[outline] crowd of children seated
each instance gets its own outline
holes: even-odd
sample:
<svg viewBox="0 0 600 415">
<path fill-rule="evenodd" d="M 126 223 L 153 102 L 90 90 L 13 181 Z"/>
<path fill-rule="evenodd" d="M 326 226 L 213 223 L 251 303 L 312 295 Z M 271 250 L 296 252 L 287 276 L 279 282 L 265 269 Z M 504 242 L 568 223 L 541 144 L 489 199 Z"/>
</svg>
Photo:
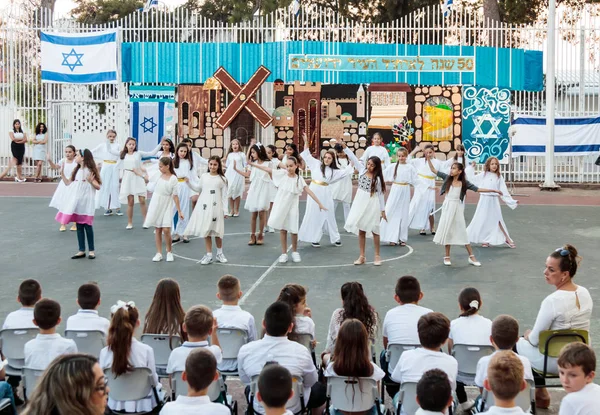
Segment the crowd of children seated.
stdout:
<svg viewBox="0 0 600 415">
<path fill-rule="evenodd" d="M 476 288 L 463 288 L 458 297 L 459 317 L 451 321 L 443 314 L 418 305 L 424 296 L 416 277 L 401 276 L 396 283 L 394 298 L 398 305 L 387 312 L 382 323 L 374 307 L 370 305 L 361 285 L 354 281 L 341 287 L 342 308 L 334 310 L 319 370 L 308 347 L 297 340 L 301 335 L 309 335 L 315 347 L 315 324 L 306 302 L 307 290 L 298 284 L 286 284 L 275 301 L 265 311 L 258 333 L 254 317 L 237 304 L 242 295 L 239 279 L 227 274 L 217 282 L 217 298 L 224 304 L 214 311 L 203 305 L 194 305 L 186 312 L 182 309 L 178 283 L 171 279 L 160 280 L 144 323 L 143 332 L 166 335 L 182 339 L 171 350 L 166 370 L 156 369 L 154 349 L 135 338 L 140 334 L 140 312 L 133 301 L 119 302 L 111 307 L 110 321 L 98 315 L 101 295 L 99 286 L 94 283 L 83 284 L 78 291 L 77 300 L 80 310 L 67 320 L 66 331 L 100 331 L 106 334 L 106 345 L 94 359 L 78 353 L 76 341 L 62 337 L 56 330 L 61 321 L 61 307 L 55 300 L 43 298 L 41 284 L 31 279 L 22 282 L 17 296 L 22 307 L 6 316 L 2 329 L 39 329 L 39 333 L 24 345 L 24 361 L 0 359 L 0 398 L 10 398 L 13 413 L 23 402 L 20 389 L 21 377 L 8 374 L 23 367 L 44 372 L 35 391 L 28 391 L 27 415 L 58 414 L 68 399 L 96 399 L 86 411 L 99 414 L 102 401 L 95 393 L 102 393 L 110 410 L 124 412 L 152 411 L 163 414 L 230 414 L 222 395 L 212 402 L 208 390 L 225 373 L 236 373 L 245 387 L 250 413 L 273 415 L 294 414 L 303 409 L 319 415 L 329 403 L 326 384 L 329 378 L 336 377 L 369 379 L 387 390 L 397 408 L 402 383 L 415 384 L 420 415 L 448 413 L 448 408 L 467 413 L 478 411 L 490 414 L 525 414 L 514 400 L 535 378 L 529 358 L 517 353 L 516 344 L 520 341 L 518 320 L 508 315 L 499 315 L 492 321 L 478 314 L 484 302 Z M 556 362 L 561 382 L 567 394 L 560 404 L 560 415 L 593 415 L 600 407 L 600 386 L 594 383 L 596 359 L 593 349 L 583 343 L 571 343 L 563 349 Z M 151 372 L 154 388 L 145 398 L 130 401 L 113 399 L 104 379 L 126 375 L 134 368 L 148 368 Z M 58 393 L 49 380 L 75 369 L 67 355 L 90 373 L 86 378 L 92 386 L 79 394 L 47 396 Z M 479 359 L 474 378 L 463 374 L 452 352 L 455 345 L 491 347 L 496 351 Z M 224 359 L 218 333 L 222 329 L 236 329 L 245 333 L 247 341 L 239 350 L 237 357 Z M 392 368 L 384 349 L 378 367 L 372 355 L 372 347 L 380 334 L 385 348 L 400 344 L 408 347 Z M 187 383 L 187 392 L 166 403 L 167 390 L 159 380 L 159 375 Z M 467 399 L 466 386 L 474 386 L 493 395 L 493 406 Z M 375 400 L 372 410 L 360 414 L 378 414 Z M 349 413 L 336 410 L 334 402 L 329 413 Z M 85 388 L 83 379 L 75 388 Z M 107 378 L 96 372 L 101 369 Z"/>
</svg>

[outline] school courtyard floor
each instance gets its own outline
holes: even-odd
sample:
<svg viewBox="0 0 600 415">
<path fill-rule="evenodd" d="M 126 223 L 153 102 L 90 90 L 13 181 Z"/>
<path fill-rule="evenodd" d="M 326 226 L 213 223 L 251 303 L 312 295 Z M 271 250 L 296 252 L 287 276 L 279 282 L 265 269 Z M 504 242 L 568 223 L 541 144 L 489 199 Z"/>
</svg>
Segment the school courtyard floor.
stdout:
<svg viewBox="0 0 600 415">
<path fill-rule="evenodd" d="M 545 283 L 542 272 L 547 254 L 567 242 L 576 245 L 583 259 L 575 282 L 587 288 L 597 300 L 600 292 L 600 208 L 600 190 L 563 189 L 559 192 L 543 193 L 535 188 L 515 188 L 520 205 L 515 211 L 502 207 L 510 234 L 519 248 L 510 250 L 507 246 L 488 248 L 474 247 L 475 253 L 484 266 L 478 268 L 468 265 L 466 251 L 460 247 L 452 250 L 452 267 L 442 266 L 443 248 L 433 245 L 431 236 L 421 236 L 411 231 L 407 247 L 382 247 L 383 266 L 352 266 L 358 254 L 358 244 L 355 236 L 342 232 L 343 247 L 334 247 L 324 238 L 320 249 L 304 244 L 300 245 L 301 263 L 279 264 L 280 247 L 278 234 L 266 234 L 264 246 L 248 246 L 249 214 L 243 210 L 240 217 L 227 219 L 224 252 L 230 263 L 203 266 L 198 263 L 204 252 L 204 242 L 198 239 L 174 247 L 176 262 L 153 263 L 151 259 L 155 252 L 152 230 L 142 230 L 140 213 L 137 205 L 134 215 L 134 230 L 125 231 L 126 217 L 105 217 L 99 212 L 94 225 L 97 257 L 95 261 L 70 259 L 77 249 L 75 232 L 59 233 L 54 211 L 47 206 L 56 185 L 52 183 L 0 183 L 0 222 L 3 228 L 0 243 L 0 319 L 19 306 L 15 299 L 18 286 L 24 278 L 36 278 L 42 283 L 43 295 L 61 302 L 63 319 L 76 312 L 76 292 L 79 285 L 90 280 L 98 282 L 102 291 L 101 315 L 109 317 L 109 307 L 118 300 L 133 300 L 143 314 L 151 302 L 156 283 L 162 278 L 173 277 L 180 283 L 184 308 L 203 303 L 214 309 L 220 305 L 215 296 L 217 279 L 228 272 L 240 278 L 244 293 L 241 306 L 252 313 L 259 325 L 266 307 L 277 298 L 280 288 L 289 281 L 301 284 L 309 288 L 308 301 L 317 327 L 317 354 L 324 348 L 330 316 L 341 303 L 338 290 L 345 281 L 358 281 L 362 283 L 372 304 L 382 318 L 395 304 L 393 297 L 395 282 L 401 275 L 414 275 L 420 280 L 424 294 L 422 305 L 444 313 L 451 319 L 458 317 L 457 295 L 463 287 L 474 286 L 481 292 L 483 300 L 481 314 L 492 319 L 499 314 L 511 314 L 519 320 L 522 331 L 532 328 L 541 301 L 554 289 Z M 599 307 L 594 310 L 591 335 L 594 345 L 600 344 Z M 238 382 L 232 379 L 230 386 L 241 407 L 246 408 Z M 477 195 L 469 194 L 466 216 L 469 221 L 474 211 Z M 372 244 L 368 240 L 367 261 L 373 261 Z M 340 207 L 337 213 L 338 223 L 343 228 L 343 214 Z M 552 409 L 538 414 L 558 413 L 557 399 Z M 555 389 L 551 392 L 557 398 L 564 392 Z"/>
</svg>

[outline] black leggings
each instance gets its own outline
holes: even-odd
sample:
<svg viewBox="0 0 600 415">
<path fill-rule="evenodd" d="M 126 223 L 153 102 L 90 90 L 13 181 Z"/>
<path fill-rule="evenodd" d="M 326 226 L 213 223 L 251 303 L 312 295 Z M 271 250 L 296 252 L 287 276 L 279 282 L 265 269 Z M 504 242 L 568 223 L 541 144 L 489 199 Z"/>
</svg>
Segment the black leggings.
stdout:
<svg viewBox="0 0 600 415">
<path fill-rule="evenodd" d="M 461 382 L 457 381 L 456 384 L 456 393 L 458 400 L 459 403 L 461 404 L 467 401 L 468 397 L 465 388 L 465 384 Z"/>
<path fill-rule="evenodd" d="M 87 235 L 87 239 L 89 251 L 95 251 L 94 240 L 94 234 L 92 225 L 82 224 L 78 223 L 76 224 L 77 230 L 77 235 L 79 250 L 81 252 L 86 252 L 85 245 L 85 238 Z"/>
</svg>

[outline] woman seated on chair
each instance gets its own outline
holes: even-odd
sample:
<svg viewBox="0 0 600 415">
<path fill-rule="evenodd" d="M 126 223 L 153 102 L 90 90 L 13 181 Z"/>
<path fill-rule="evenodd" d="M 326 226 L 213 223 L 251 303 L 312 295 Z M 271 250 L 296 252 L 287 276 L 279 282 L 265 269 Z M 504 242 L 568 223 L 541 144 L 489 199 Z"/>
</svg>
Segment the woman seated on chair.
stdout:
<svg viewBox="0 0 600 415">
<path fill-rule="evenodd" d="M 527 330 L 516 346 L 519 354 L 528 358 L 534 370 L 535 381 L 537 386 L 545 384 L 543 377 L 535 372 L 542 372 L 544 368 L 544 356 L 539 350 L 540 333 L 545 330 L 579 329 L 589 331 L 593 304 L 591 296 L 586 288 L 576 285 L 572 280 L 575 276 L 580 260 L 576 248 L 571 245 L 567 244 L 553 252 L 547 257 L 544 274 L 546 283 L 556 286 L 556 290 L 542 301 L 533 329 Z M 541 408 L 548 408 L 550 404 L 550 396 L 545 388 L 536 389 L 536 405 Z M 547 373 L 558 374 L 557 359 L 548 357 Z"/>
<path fill-rule="evenodd" d="M 340 327 L 331 360 L 324 373 L 324 377 L 338 377 L 369 378 L 378 382 L 386 375 L 383 371 L 371 361 L 370 350 L 370 342 L 368 333 L 363 323 L 356 319 L 351 318 L 344 321 Z M 373 407 L 370 411 L 364 412 L 349 412 L 352 414 L 377 414 L 377 409 L 373 401 Z M 331 414 L 347 414 L 348 412 L 335 410 L 335 407 Z M 356 389 L 356 393 L 360 393 L 360 389 Z"/>
</svg>

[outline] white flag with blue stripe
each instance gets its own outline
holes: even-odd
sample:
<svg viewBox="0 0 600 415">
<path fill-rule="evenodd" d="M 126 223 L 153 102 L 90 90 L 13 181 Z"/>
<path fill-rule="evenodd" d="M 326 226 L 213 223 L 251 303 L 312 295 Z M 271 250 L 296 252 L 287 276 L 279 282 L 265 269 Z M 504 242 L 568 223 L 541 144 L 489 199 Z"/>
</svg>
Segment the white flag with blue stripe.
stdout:
<svg viewBox="0 0 600 415">
<path fill-rule="evenodd" d="M 452 10 L 453 0 L 444 0 L 444 5 L 443 3 L 442 9 L 444 17 L 445 17 L 449 16 Z"/>
<path fill-rule="evenodd" d="M 41 32 L 41 54 L 42 82 L 89 84 L 108 83 L 117 83 L 117 31 L 102 31 L 104 32 L 80 33 L 55 33 Z"/>
</svg>

